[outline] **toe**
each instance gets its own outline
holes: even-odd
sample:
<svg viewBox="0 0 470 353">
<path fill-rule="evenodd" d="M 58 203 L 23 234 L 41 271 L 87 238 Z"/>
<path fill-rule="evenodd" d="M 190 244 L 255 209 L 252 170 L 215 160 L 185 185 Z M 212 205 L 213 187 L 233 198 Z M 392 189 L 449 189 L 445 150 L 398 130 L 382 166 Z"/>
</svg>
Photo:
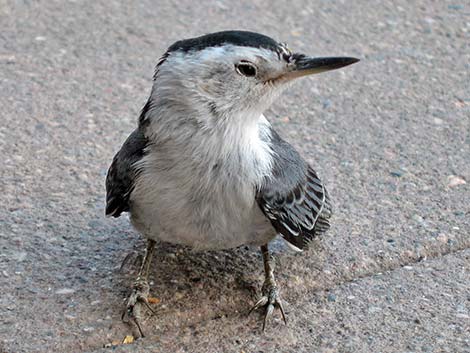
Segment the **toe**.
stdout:
<svg viewBox="0 0 470 353">
<path fill-rule="evenodd" d="M 249 315 L 254 311 L 261 307 L 265 307 L 268 302 L 268 297 L 266 296 L 264 296 L 260 298 L 250 310 L 248 314 Z"/>
<path fill-rule="evenodd" d="M 287 322 L 285 312 L 283 307 L 282 302 L 279 297 L 278 299 L 277 297 L 276 301 L 276 305 L 279 309 L 281 313 L 283 321 L 285 322 L 283 323 L 287 325 Z"/>
<path fill-rule="evenodd" d="M 140 324 L 140 321 L 136 318 L 133 319 L 133 320 L 139 331 L 139 333 L 142 339 L 143 337 L 144 339 L 145 335 Z"/>
<path fill-rule="evenodd" d="M 266 311 L 263 323 L 263 327 L 262 330 L 265 331 L 266 324 L 269 319 L 272 315 L 274 310 L 274 305 L 270 303 L 269 303 L 266 308 Z"/>
</svg>

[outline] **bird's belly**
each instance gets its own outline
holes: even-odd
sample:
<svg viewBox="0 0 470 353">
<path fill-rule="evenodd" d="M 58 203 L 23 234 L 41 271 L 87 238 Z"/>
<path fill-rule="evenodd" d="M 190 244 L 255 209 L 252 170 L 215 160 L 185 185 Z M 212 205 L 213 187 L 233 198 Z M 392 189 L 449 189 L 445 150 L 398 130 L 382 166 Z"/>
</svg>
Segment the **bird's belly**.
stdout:
<svg viewBox="0 0 470 353">
<path fill-rule="evenodd" d="M 275 237 L 276 233 L 270 223 L 256 204 L 254 192 L 235 188 L 231 191 L 227 189 L 207 190 L 198 197 L 186 188 L 175 185 L 167 186 L 161 182 L 153 188 L 145 190 L 140 189 L 138 184 L 131 197 L 131 222 L 138 231 L 148 238 L 161 241 L 189 246 L 196 249 L 207 250 L 227 249 L 247 244 L 260 245 L 265 244 Z"/>
<path fill-rule="evenodd" d="M 258 208 L 253 207 L 252 216 L 247 218 L 244 222 L 234 222 L 229 219 L 230 215 L 220 215 L 223 219 L 204 219 L 196 217 L 181 218 L 170 221 L 171 216 L 163 212 L 156 212 L 146 215 L 146 211 L 142 212 L 131 212 L 131 221 L 135 228 L 145 236 L 154 240 L 189 246 L 197 250 L 217 250 L 234 248 L 243 245 L 262 245 L 267 243 L 275 237 L 276 233 L 266 218 Z"/>
</svg>

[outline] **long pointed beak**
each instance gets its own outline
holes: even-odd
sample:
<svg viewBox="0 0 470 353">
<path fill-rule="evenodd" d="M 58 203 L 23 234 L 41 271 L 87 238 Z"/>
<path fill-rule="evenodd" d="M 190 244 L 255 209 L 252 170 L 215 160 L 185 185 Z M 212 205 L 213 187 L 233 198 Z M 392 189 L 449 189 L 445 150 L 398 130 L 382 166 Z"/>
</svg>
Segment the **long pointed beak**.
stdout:
<svg viewBox="0 0 470 353">
<path fill-rule="evenodd" d="M 359 59 L 351 57 L 327 57 L 313 58 L 302 55 L 294 55 L 293 64 L 290 71 L 286 75 L 285 73 L 285 78 L 290 79 L 323 72 L 341 68 L 355 63 L 359 61 Z"/>
</svg>

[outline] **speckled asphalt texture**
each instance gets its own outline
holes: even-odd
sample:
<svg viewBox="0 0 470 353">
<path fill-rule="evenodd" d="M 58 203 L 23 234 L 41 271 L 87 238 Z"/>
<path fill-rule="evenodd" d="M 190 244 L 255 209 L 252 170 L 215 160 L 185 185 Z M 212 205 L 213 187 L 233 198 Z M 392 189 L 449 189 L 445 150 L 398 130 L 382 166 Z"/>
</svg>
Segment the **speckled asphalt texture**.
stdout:
<svg viewBox="0 0 470 353">
<path fill-rule="evenodd" d="M 0 312 L 0 352 L 453 352 L 470 352 L 470 7 L 467 1 L 259 1 L 138 1 L 0 1 Z M 292 49 L 318 56 L 345 55 L 360 57 L 362 62 L 347 68 L 302 80 L 266 113 L 282 136 L 296 146 L 326 182 L 336 207 L 331 231 L 307 252 L 296 256 L 278 247 L 277 275 L 286 304 L 289 323 L 285 327 L 277 315 L 264 334 L 259 313 L 246 317 L 249 308 L 256 300 L 263 278 L 261 257 L 257 249 L 241 248 L 231 251 L 195 253 L 187 249 L 165 245 L 159 247 L 152 269 L 151 294 L 162 301 L 153 305 L 158 314 L 143 323 L 149 336 L 132 344 L 102 348 L 136 331 L 120 321 L 121 311 L 137 268 L 131 264 L 120 271 L 121 262 L 129 252 L 142 253 L 145 245 L 124 216 L 116 220 L 104 218 L 104 178 L 111 159 L 133 127 L 149 93 L 154 64 L 167 47 L 176 40 L 224 29 L 246 29 L 261 32 L 288 43 Z"/>
</svg>

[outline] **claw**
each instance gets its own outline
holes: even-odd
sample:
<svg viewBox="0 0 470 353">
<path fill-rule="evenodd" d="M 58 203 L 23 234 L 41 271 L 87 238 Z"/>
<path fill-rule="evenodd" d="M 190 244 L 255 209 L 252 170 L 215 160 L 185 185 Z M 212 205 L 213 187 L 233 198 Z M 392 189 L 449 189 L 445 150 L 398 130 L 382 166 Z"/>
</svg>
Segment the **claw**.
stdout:
<svg viewBox="0 0 470 353">
<path fill-rule="evenodd" d="M 279 299 L 276 303 L 280 310 L 283 321 L 285 325 L 287 325 L 287 321 L 284 309 L 281 301 Z"/>
<path fill-rule="evenodd" d="M 136 325 L 142 338 L 146 336 L 145 335 L 140 324 L 141 316 L 141 304 L 145 305 L 148 310 L 154 315 L 157 313 L 150 307 L 147 298 L 149 290 L 149 286 L 147 282 L 142 280 L 138 279 L 134 284 L 132 292 L 128 299 L 127 304 L 125 308 L 121 317 L 121 320 L 127 323 L 130 322 L 124 320 L 126 316 Z"/>
<path fill-rule="evenodd" d="M 274 305 L 270 303 L 267 306 L 265 315 L 263 323 L 262 331 L 264 332 L 265 330 L 266 324 L 268 320 L 272 315 L 274 310 Z"/>
<path fill-rule="evenodd" d="M 254 311 L 262 307 L 265 307 L 265 313 L 264 317 L 262 330 L 265 331 L 265 328 L 268 321 L 273 314 L 275 307 L 279 308 L 284 323 L 287 324 L 286 316 L 279 294 L 277 287 L 269 285 L 268 286 L 264 286 L 263 291 L 264 295 L 260 298 L 250 310 L 248 314 L 249 315 Z"/>
<path fill-rule="evenodd" d="M 260 298 L 250 310 L 248 314 L 249 315 L 254 311 L 260 308 L 261 307 L 266 306 L 267 302 L 268 304 L 268 300 L 267 296 L 264 296 Z"/>
<path fill-rule="evenodd" d="M 148 283 L 149 270 L 156 242 L 154 240 L 148 239 L 147 248 L 145 253 L 145 257 L 138 256 L 134 259 L 134 263 L 138 260 L 140 260 L 141 264 L 140 270 L 137 278 L 133 285 L 131 294 L 128 298 L 126 306 L 121 317 L 122 321 L 129 323 L 129 321 L 133 321 L 138 329 L 141 337 L 145 337 L 145 336 L 140 323 L 141 317 L 141 310 L 142 304 L 146 306 L 153 315 L 156 315 L 155 311 L 149 306 L 148 298 L 150 287 Z M 133 256 L 133 252 L 125 257 L 121 269 L 128 263 Z M 129 320 L 125 321 L 126 313 Z"/>
<path fill-rule="evenodd" d="M 145 336 L 145 335 L 141 327 L 139 320 L 135 317 L 134 316 L 133 320 L 139 331 L 141 338 L 144 338 Z"/>
<path fill-rule="evenodd" d="M 274 276 L 274 265 L 273 256 L 270 254 L 267 243 L 266 245 L 261 246 L 261 249 L 263 257 L 265 273 L 265 280 L 262 287 L 262 293 L 263 295 L 252 308 L 249 312 L 249 314 L 255 310 L 261 307 L 265 307 L 265 312 L 262 329 L 264 333 L 266 324 L 269 319 L 273 314 L 275 308 L 278 307 L 281 313 L 284 323 L 287 324 L 286 316 L 281 300 L 278 288 L 275 281 Z"/>
</svg>

